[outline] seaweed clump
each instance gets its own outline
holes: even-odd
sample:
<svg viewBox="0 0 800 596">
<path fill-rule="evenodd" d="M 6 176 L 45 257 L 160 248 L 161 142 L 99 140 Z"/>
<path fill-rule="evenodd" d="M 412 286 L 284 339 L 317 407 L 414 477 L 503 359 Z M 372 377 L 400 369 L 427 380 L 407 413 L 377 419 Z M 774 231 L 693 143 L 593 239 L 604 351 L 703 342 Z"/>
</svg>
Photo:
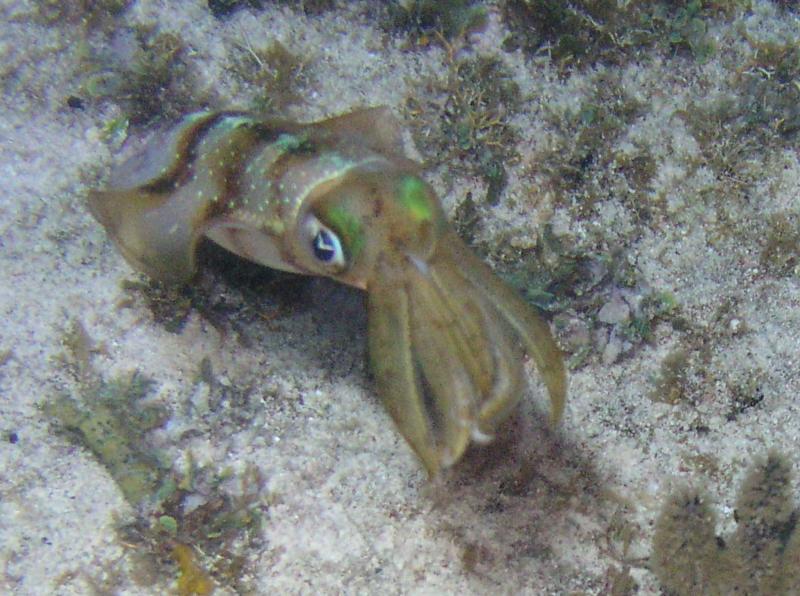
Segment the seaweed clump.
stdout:
<svg viewBox="0 0 800 596">
<path fill-rule="evenodd" d="M 479 56 L 451 62 L 446 81 L 428 81 L 428 94 L 442 97 L 440 101 L 426 102 L 419 96 L 409 97 L 406 107 L 411 114 L 412 130 L 417 146 L 435 163 L 454 162 L 469 173 L 480 177 L 486 184 L 486 203 L 496 205 L 507 183 L 506 165 L 516 159 L 517 130 L 510 124 L 510 118 L 519 108 L 519 87 L 498 57 Z"/>
<path fill-rule="evenodd" d="M 508 51 L 522 49 L 530 53 L 546 51 L 562 72 L 599 63 L 617 66 L 635 58 L 644 50 L 655 47 L 668 51 L 687 50 L 698 62 L 708 60 L 715 51 L 714 41 L 708 33 L 707 21 L 718 13 L 729 15 L 746 7 L 747 2 L 734 0 L 715 2 L 692 0 L 677 2 L 632 2 L 620 3 L 613 0 L 580 0 L 568 3 L 555 0 L 506 0 L 502 5 L 511 33 L 503 45 Z"/>
<path fill-rule="evenodd" d="M 235 12 L 244 8 L 249 8 L 255 10 L 262 10 L 265 4 L 264 0 L 208 0 L 207 3 L 209 10 L 214 17 L 221 19 L 227 18 Z M 280 3 L 289 5 L 292 8 L 299 10 L 307 15 L 319 14 L 325 11 L 332 9 L 335 5 L 334 0 L 276 0 Z"/>
<path fill-rule="evenodd" d="M 776 134 L 786 140 L 792 141 L 800 130 L 800 109 L 798 105 L 800 94 L 797 81 L 800 76 L 800 51 L 795 40 L 779 40 L 764 41 L 747 38 L 754 52 L 753 57 L 741 72 L 738 82 L 741 88 L 740 118 L 745 131 L 759 128 L 771 134 Z"/>
<path fill-rule="evenodd" d="M 760 256 L 761 265 L 771 274 L 782 277 L 800 274 L 800 214 L 782 212 L 771 215 L 767 223 L 767 231 L 764 244 Z"/>
<path fill-rule="evenodd" d="M 800 50 L 795 39 L 765 41 L 757 39 L 745 33 L 745 39 L 750 45 L 752 57 L 737 69 L 730 95 L 707 102 L 694 102 L 679 113 L 697 141 L 703 155 L 702 164 L 712 169 L 721 183 L 714 194 L 722 219 L 736 221 L 737 214 L 725 215 L 725 206 L 748 201 L 752 187 L 763 178 L 764 156 L 769 154 L 765 148 L 794 148 L 800 129 L 800 88 L 797 83 L 800 78 Z M 730 201 L 732 196 L 740 199 L 735 202 Z"/>
<path fill-rule="evenodd" d="M 58 357 L 63 369 L 75 381 L 72 390 L 64 389 L 56 398 L 43 403 L 42 410 L 59 428 L 72 434 L 76 441 L 89 449 L 106 469 L 117 484 L 128 502 L 134 507 L 141 504 L 158 491 L 166 476 L 166 471 L 160 460 L 160 454 L 146 439 L 147 433 L 164 424 L 168 417 L 168 412 L 163 406 L 146 401 L 155 384 L 154 380 L 136 371 L 109 379 L 99 373 L 92 365 L 92 357 L 103 349 L 96 345 L 80 321 L 72 319 L 64 326 L 61 343 L 65 351 Z"/>
<path fill-rule="evenodd" d="M 689 353 L 680 347 L 668 354 L 662 361 L 660 373 L 654 381 L 655 386 L 651 396 L 652 400 L 672 405 L 677 405 L 688 398 L 688 375 L 690 364 Z"/>
<path fill-rule="evenodd" d="M 104 100 L 116 102 L 122 107 L 126 121 L 133 125 L 146 125 L 157 119 L 174 119 L 190 110 L 192 106 L 202 102 L 195 98 L 196 92 L 185 43 L 177 34 L 159 32 L 153 27 L 139 27 L 133 30 L 120 29 L 116 33 L 115 50 L 107 53 L 90 56 L 83 67 L 87 73 L 82 82 L 80 94 L 96 101 Z"/>
<path fill-rule="evenodd" d="M 125 12 L 134 0 L 73 0 L 66 2 L 62 0 L 36 0 L 35 5 L 36 9 L 35 20 L 45 25 L 51 26 L 60 25 L 64 23 L 73 24 L 80 24 L 87 30 L 105 26 L 112 26 L 114 18 Z"/>
<path fill-rule="evenodd" d="M 568 109 L 564 111 L 547 108 L 544 119 L 559 133 L 558 141 L 537 157 L 537 171 L 545 177 L 546 183 L 554 192 L 559 203 L 574 207 L 576 216 L 586 218 L 594 215 L 593 211 L 597 204 L 611 197 L 615 188 L 622 187 L 618 193 L 641 222 L 649 222 L 654 216 L 651 195 L 652 179 L 656 176 L 657 164 L 647 148 L 641 147 L 629 156 L 621 156 L 614 146 L 645 112 L 645 106 L 627 91 L 618 73 L 604 72 L 597 75 L 593 83 L 594 92 L 576 110 Z"/>
<path fill-rule="evenodd" d="M 197 564 L 195 555 L 191 548 L 184 544 L 178 543 L 173 547 L 171 555 L 178 565 L 180 570 L 180 575 L 177 582 L 177 591 L 180 596 L 205 596 L 213 593 L 215 585 L 203 568 Z"/>
<path fill-rule="evenodd" d="M 196 465 L 190 450 L 177 455 L 154 447 L 149 434 L 166 423 L 171 413 L 162 405 L 148 401 L 156 382 L 138 371 L 108 379 L 93 366 L 92 359 L 103 347 L 95 344 L 81 323 L 74 319 L 65 328 L 62 341 L 65 351 L 59 358 L 64 370 L 73 381 L 72 389 L 64 389 L 61 395 L 44 403 L 41 410 L 60 430 L 70 432 L 77 442 L 87 448 L 105 468 L 135 512 L 135 519 L 117 528 L 124 544 L 139 546 L 132 553 L 138 564 L 132 577 L 135 581 L 150 585 L 161 577 L 174 578 L 177 591 L 180 595 L 210 594 L 217 583 L 233 587 L 239 593 L 252 592 L 248 582 L 246 549 L 253 547 L 259 539 L 263 517 L 264 482 L 258 470 L 250 466 L 238 475 L 228 468 L 202 468 Z M 198 383 L 216 384 L 209 362 L 202 364 Z M 86 581 L 105 583 L 100 579 L 89 577 Z M 223 491 L 223 483 L 232 490 Z M 173 461 L 183 462 L 177 468 Z"/>
<path fill-rule="evenodd" d="M 229 16 L 240 9 L 248 7 L 258 10 L 263 9 L 263 3 L 259 0 L 208 0 L 207 5 L 209 10 L 214 17 L 221 19 Z"/>
<path fill-rule="evenodd" d="M 66 395 L 44 404 L 44 412 L 55 419 L 66 429 L 75 433 L 79 441 L 88 447 L 108 471 L 119 487 L 125 497 L 132 505 L 136 505 L 156 492 L 164 478 L 165 472 L 158 459 L 158 453 L 149 447 L 144 434 L 163 424 L 167 417 L 164 409 L 155 405 L 142 404 L 142 400 L 147 396 L 154 384 L 153 380 L 135 371 L 129 375 L 109 380 L 99 379 L 83 385 L 84 396 L 79 401 Z"/>
<path fill-rule="evenodd" d="M 669 497 L 656 522 L 651 566 L 666 593 L 677 596 L 700 594 L 720 595 L 734 593 L 772 595 L 787 595 L 800 593 L 800 532 L 797 524 L 800 513 L 791 493 L 791 466 L 783 456 L 772 451 L 767 457 L 755 462 L 741 486 L 734 513 L 738 528 L 727 540 L 715 535 L 716 515 L 706 496 L 696 489 L 684 488 Z"/>
<path fill-rule="evenodd" d="M 304 97 L 304 90 L 310 83 L 307 65 L 307 61 L 294 54 L 280 42 L 275 40 L 265 47 L 254 47 L 245 39 L 246 43 L 237 47 L 232 60 L 232 70 L 238 78 L 255 89 L 255 94 L 251 102 L 251 110 L 264 114 L 283 114 L 289 106 L 301 103 Z"/>
<path fill-rule="evenodd" d="M 421 41 L 437 35 L 444 39 L 452 39 L 479 29 L 485 25 L 487 17 L 487 10 L 483 2 L 472 0 L 393 0 L 388 3 L 387 10 L 388 15 L 386 21 L 389 29 L 404 30 L 409 32 L 412 36 Z"/>
</svg>

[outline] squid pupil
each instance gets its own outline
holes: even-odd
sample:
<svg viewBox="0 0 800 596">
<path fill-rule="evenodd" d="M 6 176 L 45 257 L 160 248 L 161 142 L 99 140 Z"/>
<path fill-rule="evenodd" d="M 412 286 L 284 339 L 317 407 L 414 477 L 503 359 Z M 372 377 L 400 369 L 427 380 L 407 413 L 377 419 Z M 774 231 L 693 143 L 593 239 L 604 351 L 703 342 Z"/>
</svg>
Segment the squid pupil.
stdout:
<svg viewBox="0 0 800 596">
<path fill-rule="evenodd" d="M 314 253 L 317 259 L 324 262 L 330 262 L 336 255 L 338 243 L 332 234 L 326 230 L 319 230 L 315 236 L 312 245 Z"/>
</svg>

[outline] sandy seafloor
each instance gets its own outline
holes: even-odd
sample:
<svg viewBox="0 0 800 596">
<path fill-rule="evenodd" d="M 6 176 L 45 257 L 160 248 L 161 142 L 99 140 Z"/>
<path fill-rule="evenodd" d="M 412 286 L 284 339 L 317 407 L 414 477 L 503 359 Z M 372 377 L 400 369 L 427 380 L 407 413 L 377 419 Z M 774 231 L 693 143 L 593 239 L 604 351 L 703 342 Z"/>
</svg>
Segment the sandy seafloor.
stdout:
<svg viewBox="0 0 800 596">
<path fill-rule="evenodd" d="M 497 206 L 483 211 L 482 241 L 508 233 L 524 246 L 548 220 L 558 233 L 579 237 L 599 228 L 621 242 L 646 286 L 673 294 L 686 320 L 710 338 L 702 379 L 687 382 L 692 395 L 675 405 L 651 399 L 661 362 L 686 337 L 666 323 L 657 325 L 652 339 L 617 357 L 599 349 L 571 374 L 566 418 L 554 436 L 539 430 L 539 417 L 528 414 L 507 462 L 477 472 L 482 454 L 473 455 L 452 477 L 431 485 L 379 404 L 364 366 L 365 320 L 361 296 L 321 281 L 303 288 L 306 304 L 263 323 L 252 317 L 246 343 L 193 312 L 178 335 L 156 323 L 141 298 L 131 300 L 119 282 L 137 278 L 84 207 L 85 195 L 143 132 L 135 129 L 121 149 L 104 139 L 101 130 L 120 110 L 110 102 L 90 102 L 79 110 L 65 104 L 80 82 L 80 23 L 41 24 L 34 3 L 6 0 L 0 9 L 0 68 L 4 89 L 0 111 L 0 348 L 5 354 L 0 373 L 0 591 L 7 594 L 157 594 L 175 590 L 176 570 L 160 552 L 161 573 L 143 583 L 138 550 L 115 529 L 136 516 L 109 474 L 90 451 L 56 428 L 38 406 L 75 386 L 63 364 L 65 325 L 79 319 L 97 349 L 91 363 L 106 379 L 139 371 L 156 381 L 150 400 L 170 407 L 171 419 L 146 438 L 179 462 L 188 457 L 201 469 L 259 470 L 264 482 L 257 497 L 264 521 L 258 539 L 246 552 L 246 584 L 253 593 L 610 594 L 617 572 L 628 571 L 643 595 L 660 591 L 646 565 L 653 528 L 663 497 L 687 481 L 706 487 L 719 512 L 719 533 L 730 533 L 737 488 L 752 460 L 775 448 L 797 466 L 800 435 L 800 277 L 797 269 L 777 276 L 763 269 L 760 230 L 772 212 L 800 212 L 800 158 L 787 146 L 755 159 L 749 201 L 726 204 L 725 216 L 754 234 L 727 238 L 719 234 L 718 207 L 697 199 L 719 182 L 708 168 L 691 166 L 699 145 L 676 114 L 691 102 L 727 92 L 731 55 L 746 54 L 740 32 L 800 39 L 798 16 L 760 2 L 747 14 L 711 22 L 717 53 L 705 62 L 659 52 L 619 67 L 624 88 L 646 108 L 615 142 L 620 153 L 645 144 L 657 159 L 649 196 L 666 198 L 661 218 L 630 235 L 633 214 L 613 192 L 582 220 L 543 192 L 537 201 L 519 200 L 536 189 L 529 162 L 550 138 L 542 113 L 577 105 L 596 80 L 592 68 L 560 80 L 546 60 L 499 52 L 520 85 L 524 106 L 513 122 L 520 130 L 519 162 L 509 166 L 509 184 Z M 161 30 L 179 32 L 189 44 L 199 90 L 214 89 L 221 102 L 242 106 L 247 93 L 225 73 L 226 52 L 242 40 L 278 40 L 313 63 L 312 82 L 291 116 L 307 121 L 366 105 L 389 105 L 401 116 L 410 81 L 443 74 L 448 54 L 435 44 L 409 52 L 403 34 L 389 35 L 368 20 L 359 2 L 314 17 L 270 5 L 260 11 L 242 10 L 222 21 L 211 17 L 203 2 L 141 0 L 118 18 L 118 27 L 157 22 Z M 196 371 L 205 356 L 223 385 L 250 387 L 250 420 L 235 417 L 233 402 L 210 415 Z M 439 167 L 428 175 L 451 213 L 466 192 L 484 193 L 480 180 Z M 752 372 L 764 399 L 731 418 L 731 387 Z M 470 52 L 494 54 L 506 32 L 497 10 L 491 9 L 487 30 L 474 35 Z M 529 402 L 544 403 L 532 369 Z M 214 489 L 236 493 L 233 481 Z"/>
</svg>

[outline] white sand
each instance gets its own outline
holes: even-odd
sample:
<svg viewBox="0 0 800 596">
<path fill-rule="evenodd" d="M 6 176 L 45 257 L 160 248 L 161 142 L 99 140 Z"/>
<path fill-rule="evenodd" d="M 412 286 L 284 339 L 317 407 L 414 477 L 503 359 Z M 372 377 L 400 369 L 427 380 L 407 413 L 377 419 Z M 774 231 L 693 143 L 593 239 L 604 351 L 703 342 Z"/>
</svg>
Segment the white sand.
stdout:
<svg viewBox="0 0 800 596">
<path fill-rule="evenodd" d="M 617 192 L 610 192 L 590 220 L 552 207 L 553 193 L 531 200 L 525 171 L 555 133 L 543 117 L 579 105 L 596 83 L 593 72 L 560 81 L 543 61 L 526 63 L 520 53 L 504 55 L 525 94 L 525 106 L 514 122 L 521 127 L 520 163 L 509 168 L 510 184 L 499 207 L 487 213 L 483 238 L 508 233 L 521 244 L 532 242 L 539 223 L 551 218 L 556 229 L 579 238 L 602 231 L 610 243 L 621 242 L 650 288 L 673 293 L 687 319 L 710 340 L 707 363 L 694 365 L 688 399 L 677 407 L 650 400 L 663 357 L 689 340 L 665 323 L 656 328 L 654 341 L 607 365 L 597 353 L 570 376 L 570 402 L 557 440 L 527 426 L 516 443 L 517 457 L 484 473 L 466 473 L 433 488 L 379 404 L 364 369 L 365 332 L 360 297 L 321 281 L 311 286 L 313 305 L 247 329 L 253 344 L 246 348 L 232 335 L 223 336 L 195 311 L 181 334 L 170 334 L 153 321 L 142 299 L 120 309 L 120 280 L 137 278 L 84 207 L 85 192 L 102 178 L 118 150 L 102 140 L 98 131 L 117 113 L 109 104 L 70 110 L 64 98 L 78 91 L 82 32 L 76 23 L 47 28 L 32 21 L 34 3 L 8 0 L 0 10 L 0 75 L 4 90 L 0 112 L 0 303 L 3 317 L 0 351 L 11 350 L 0 373 L 0 592 L 17 594 L 164 593 L 175 577 L 162 574 L 154 585 L 142 585 L 137 552 L 114 529 L 134 514 L 101 463 L 54 428 L 36 406 L 75 388 L 59 358 L 65 323 L 77 318 L 100 349 L 92 363 L 108 378 L 137 369 L 157 381 L 153 401 L 170 406 L 175 416 L 149 438 L 179 463 L 189 457 L 206 470 L 258 468 L 266 482 L 259 497 L 265 520 L 260 544 L 248 548 L 247 583 L 259 593 L 592 594 L 610 590 L 610 572 L 629 560 L 641 593 L 658 593 L 656 581 L 642 565 L 662 498 L 676 482 L 693 481 L 709 487 L 729 532 L 736 488 L 752 458 L 774 447 L 797 462 L 800 433 L 800 275 L 776 276 L 762 269 L 758 233 L 724 236 L 717 225 L 721 210 L 699 199 L 719 182 L 708 169 L 692 167 L 701 149 L 676 111 L 729 89 L 733 64 L 745 64 L 749 50 L 732 24 L 712 29 L 719 49 L 706 65 L 687 57 L 642 59 L 623 68 L 622 84 L 645 105 L 643 114 L 614 144 L 620 155 L 645 145 L 657 161 L 651 197 L 669 206 L 664 214 L 632 235 L 633 215 Z M 292 115 L 309 121 L 362 105 L 388 104 L 399 111 L 413 81 L 444 70 L 445 52 L 435 47 L 417 52 L 401 51 L 402 41 L 372 27 L 358 4 L 313 18 L 275 7 L 214 20 L 201 2 L 143 1 L 121 18 L 124 24 L 159 22 L 162 30 L 179 32 L 192 49 L 200 87 L 214 88 L 230 105 L 243 105 L 249 98 L 225 70 L 226 56 L 235 42 L 278 39 L 312 61 L 312 90 Z M 796 150 L 761 155 L 751 167 L 764 169 L 748 202 L 733 197 L 724 212 L 742 230 L 758 230 L 771 212 L 800 210 L 800 163 Z M 210 357 L 215 374 L 234 387 L 251 387 L 252 419 L 234 418 L 233 405 L 207 416 L 196 376 L 202 357 Z M 800 36 L 797 19 L 783 25 L 768 3 L 758 3 L 757 14 L 737 21 L 759 35 Z M 758 372 L 763 402 L 728 421 L 731 387 Z M 480 183 L 460 175 L 448 182 L 442 167 L 430 175 L 451 210 L 470 188 L 481 197 Z M 478 50 L 491 53 L 505 33 L 495 13 L 488 30 L 476 37 Z M 732 303 L 732 316 L 720 322 L 714 314 L 722 303 Z M 217 489 L 235 493 L 238 485 L 232 480 Z M 532 396 L 541 402 L 541 388 L 533 384 Z M 355 316 L 338 321 L 342 307 Z"/>
</svg>

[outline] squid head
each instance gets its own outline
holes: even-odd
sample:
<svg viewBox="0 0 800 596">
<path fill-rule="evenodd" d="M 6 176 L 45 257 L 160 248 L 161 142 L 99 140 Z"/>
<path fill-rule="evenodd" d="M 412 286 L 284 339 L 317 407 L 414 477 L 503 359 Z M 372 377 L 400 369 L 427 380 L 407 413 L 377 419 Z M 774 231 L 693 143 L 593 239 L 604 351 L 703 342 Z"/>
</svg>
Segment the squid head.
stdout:
<svg viewBox="0 0 800 596">
<path fill-rule="evenodd" d="M 370 362 L 384 406 L 431 476 L 457 462 L 471 442 L 489 443 L 499 425 L 508 417 L 524 392 L 523 351 L 532 356 L 550 395 L 552 421 L 559 421 L 565 405 L 566 381 L 561 354 L 545 322 L 520 297 L 471 252 L 449 226 L 430 186 L 409 170 L 387 171 L 385 166 L 378 171 L 356 170 L 308 204 L 308 211 L 300 217 L 299 251 L 307 246 L 304 268 L 368 291 L 368 337 Z"/>
</svg>

